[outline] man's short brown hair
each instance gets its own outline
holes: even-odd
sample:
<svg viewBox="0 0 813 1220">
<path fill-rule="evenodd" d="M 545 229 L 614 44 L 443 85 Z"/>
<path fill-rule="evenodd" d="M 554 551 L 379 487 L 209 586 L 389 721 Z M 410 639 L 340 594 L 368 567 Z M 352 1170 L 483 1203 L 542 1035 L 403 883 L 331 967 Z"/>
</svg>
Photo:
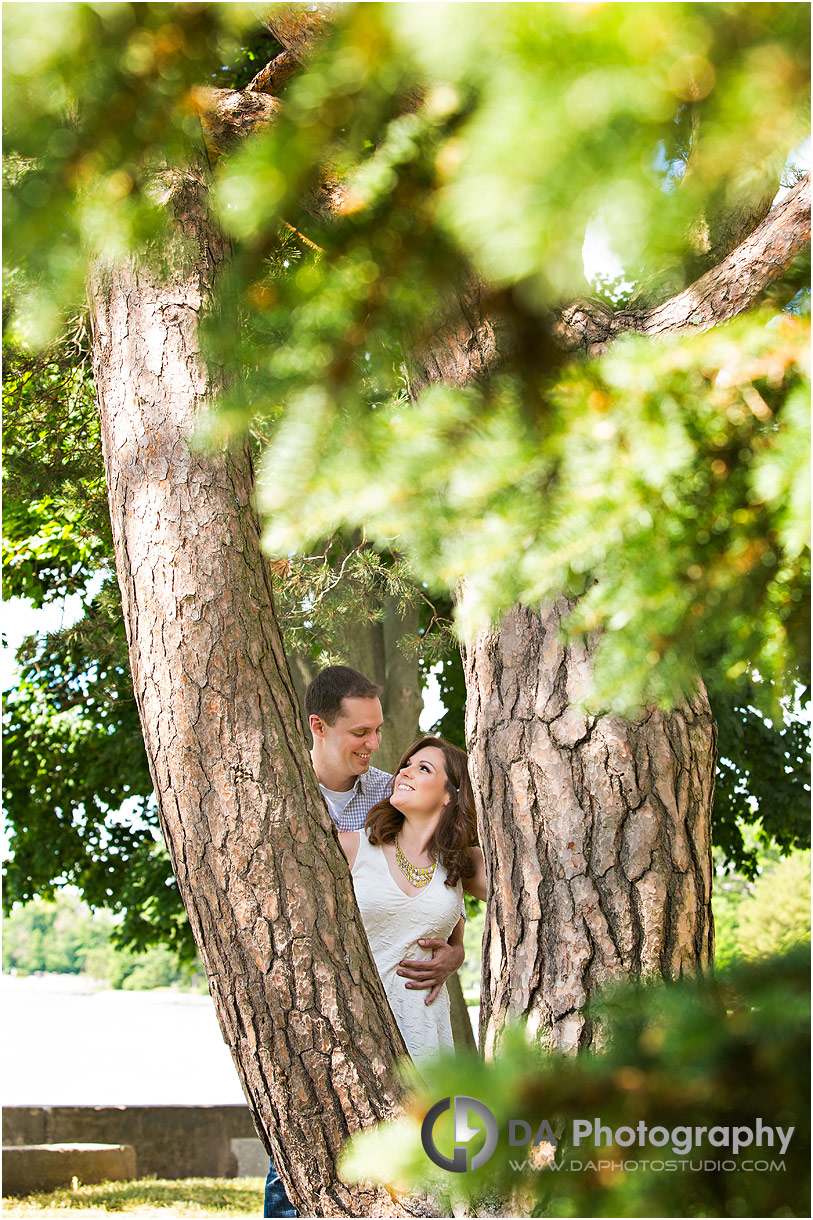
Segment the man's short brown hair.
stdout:
<svg viewBox="0 0 813 1220">
<path fill-rule="evenodd" d="M 346 698 L 380 698 L 383 692 L 383 688 L 371 682 L 359 672 L 349 667 L 339 665 L 325 668 L 312 680 L 306 691 L 305 704 L 307 716 L 317 715 L 331 727 L 341 713 L 342 700 Z"/>
</svg>

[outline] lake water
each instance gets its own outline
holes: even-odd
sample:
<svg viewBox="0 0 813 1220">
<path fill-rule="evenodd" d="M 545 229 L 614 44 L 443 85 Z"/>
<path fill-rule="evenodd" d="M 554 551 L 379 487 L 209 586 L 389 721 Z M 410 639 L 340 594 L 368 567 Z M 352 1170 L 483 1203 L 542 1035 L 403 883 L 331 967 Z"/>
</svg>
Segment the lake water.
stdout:
<svg viewBox="0 0 813 1220">
<path fill-rule="evenodd" d="M 193 1105 L 242 1104 L 244 1099 L 231 1056 L 222 1039 L 211 997 L 170 991 L 118 991 L 103 989 L 75 975 L 45 975 L 22 978 L 0 973 L 0 998 L 4 1052 L 1 1084 L 3 1105 Z M 478 1008 L 469 1009 L 476 1037 Z"/>
<path fill-rule="evenodd" d="M 229 1052 L 222 1039 L 210 997 L 161 990 L 140 992 L 99 990 L 77 976 L 45 976 L 21 978 L 0 974 L 4 1055 L 2 1093 L 4 1105 L 95 1105 L 142 1104 L 164 1105 L 239 1104 L 245 1100 Z"/>
</svg>

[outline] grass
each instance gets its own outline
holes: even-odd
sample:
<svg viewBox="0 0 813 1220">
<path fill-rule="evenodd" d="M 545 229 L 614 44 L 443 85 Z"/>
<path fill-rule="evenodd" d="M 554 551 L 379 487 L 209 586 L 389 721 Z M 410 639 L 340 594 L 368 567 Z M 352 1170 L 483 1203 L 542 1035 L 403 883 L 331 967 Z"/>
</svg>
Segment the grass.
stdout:
<svg viewBox="0 0 813 1220">
<path fill-rule="evenodd" d="M 201 1217 L 210 1216 L 261 1217 L 263 1212 L 264 1178 L 221 1179 L 195 1178 L 172 1180 L 145 1178 L 127 1182 L 108 1182 L 95 1185 L 82 1185 L 3 1200 L 3 1217 L 25 1217 L 57 1213 L 61 1216 L 96 1216 L 113 1212 L 140 1217 L 161 1217 L 167 1220 L 175 1216 Z"/>
</svg>

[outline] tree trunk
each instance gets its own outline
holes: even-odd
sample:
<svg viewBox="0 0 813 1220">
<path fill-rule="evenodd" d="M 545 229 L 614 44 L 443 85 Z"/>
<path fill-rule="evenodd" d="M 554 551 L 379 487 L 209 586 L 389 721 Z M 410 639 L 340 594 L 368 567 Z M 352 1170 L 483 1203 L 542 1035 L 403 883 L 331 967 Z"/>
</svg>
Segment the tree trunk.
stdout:
<svg viewBox="0 0 813 1220">
<path fill-rule="evenodd" d="M 563 647 L 559 640 L 560 619 L 570 606 L 563 598 L 540 614 L 516 606 L 497 630 L 480 636 L 464 653 L 468 698 L 466 711 L 471 773 L 490 881 L 483 950 L 480 1046 L 487 1058 L 494 1055 L 504 1024 L 527 1015 L 530 1029 L 547 1047 L 569 1052 L 595 1043 L 597 1031 L 582 1011 L 601 985 L 624 978 L 657 975 L 671 980 L 710 966 L 713 952 L 711 826 L 717 734 L 702 683 L 692 699 L 668 714 L 652 709 L 634 723 L 612 715 L 585 717 L 576 705 L 590 678 L 590 650 L 581 643 Z"/>
<path fill-rule="evenodd" d="M 419 720 L 423 705 L 417 653 L 404 652 L 400 646 L 403 639 L 417 637 L 420 623 L 420 611 L 417 604 L 401 609 L 395 596 L 386 596 L 384 607 L 384 618 L 378 626 L 382 632 L 385 669 L 382 681 L 384 687 L 383 706 L 385 718 L 385 734 L 376 757 L 376 765 L 385 770 L 394 771 L 404 752 L 419 736 Z"/>
<path fill-rule="evenodd" d="M 417 605 L 401 610 L 395 597 L 385 596 L 383 603 L 383 619 L 375 621 L 360 620 L 351 623 L 339 651 L 340 662 L 355 668 L 383 688 L 382 703 L 384 722 L 381 744 L 372 761 L 377 768 L 386 771 L 393 771 L 404 752 L 419 735 L 419 720 L 423 705 L 420 671 L 416 654 L 402 651 L 401 644 L 404 639 L 417 637 L 421 612 Z M 288 657 L 298 701 L 304 716 L 306 688 L 320 668 L 306 651 L 290 651 Z"/>
<path fill-rule="evenodd" d="M 450 1001 L 450 1013 L 455 1052 L 477 1052 L 477 1044 L 471 1024 L 471 1020 L 458 973 L 453 973 L 447 980 L 446 984 Z"/>
<path fill-rule="evenodd" d="M 96 271 L 92 297 L 93 347 L 113 534 L 135 692 L 166 840 L 220 1021 L 252 1112 L 295 1205 L 307 1215 L 402 1215 L 404 1208 L 383 1189 L 348 1186 L 336 1175 L 335 1160 L 347 1135 L 399 1112 L 399 1093 L 392 1069 L 403 1049 L 359 920 L 348 871 L 311 768 L 301 721 L 273 610 L 270 582 L 251 499 L 254 481 L 247 449 L 209 457 L 189 446 L 195 420 L 214 390 L 198 354 L 197 325 L 226 247 L 207 219 L 205 181 L 192 172 L 176 177 L 166 192 L 184 239 L 163 254 L 161 273 L 125 264 Z"/>
<path fill-rule="evenodd" d="M 403 652 L 400 646 L 404 637 L 416 637 L 419 629 L 419 607 L 415 605 L 401 609 L 395 596 L 387 595 L 383 598 L 383 616 L 380 620 L 351 623 L 343 642 L 343 661 L 383 688 L 381 699 L 384 721 L 381 744 L 372 761 L 381 770 L 394 771 L 403 753 L 418 736 L 420 715 L 423 705 L 420 674 L 417 655 Z"/>
</svg>

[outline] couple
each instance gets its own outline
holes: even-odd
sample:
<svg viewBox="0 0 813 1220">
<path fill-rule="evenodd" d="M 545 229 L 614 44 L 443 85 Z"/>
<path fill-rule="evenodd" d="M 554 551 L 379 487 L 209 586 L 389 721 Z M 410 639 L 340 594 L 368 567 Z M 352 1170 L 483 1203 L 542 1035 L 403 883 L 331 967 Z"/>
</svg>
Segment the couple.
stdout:
<svg viewBox="0 0 813 1220">
<path fill-rule="evenodd" d="M 475 817 L 464 752 L 436 737 L 422 737 L 404 754 L 394 777 L 371 766 L 370 760 L 380 743 L 383 716 L 380 701 L 381 689 L 349 667 L 332 666 L 319 673 L 306 692 L 306 712 L 314 743 L 311 754 L 315 772 L 349 865 L 356 896 L 370 947 L 394 1016 L 410 1054 L 416 1063 L 453 1045 L 446 978 L 463 963 L 463 889 L 485 899 L 485 870 L 482 852 L 477 845 Z M 266 1184 L 264 1216 L 296 1216 L 272 1164 Z"/>
</svg>

